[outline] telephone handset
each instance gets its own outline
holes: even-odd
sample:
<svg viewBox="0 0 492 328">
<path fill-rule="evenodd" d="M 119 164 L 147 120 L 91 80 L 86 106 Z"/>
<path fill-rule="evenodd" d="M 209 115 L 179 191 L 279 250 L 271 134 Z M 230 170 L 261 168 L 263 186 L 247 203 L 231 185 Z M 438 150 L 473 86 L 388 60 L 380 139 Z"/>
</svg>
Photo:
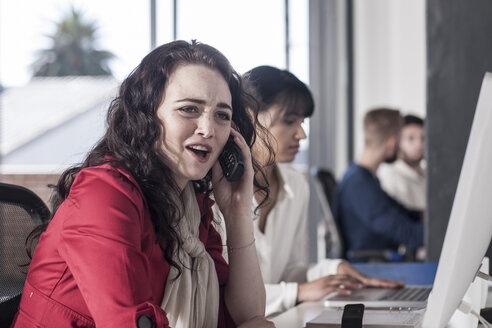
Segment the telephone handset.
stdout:
<svg viewBox="0 0 492 328">
<path fill-rule="evenodd" d="M 235 181 L 239 180 L 242 176 L 244 172 L 244 163 L 241 150 L 237 144 L 233 141 L 233 136 L 229 136 L 229 138 L 223 150 L 219 156 L 219 162 L 222 168 L 224 175 L 228 181 Z"/>
</svg>

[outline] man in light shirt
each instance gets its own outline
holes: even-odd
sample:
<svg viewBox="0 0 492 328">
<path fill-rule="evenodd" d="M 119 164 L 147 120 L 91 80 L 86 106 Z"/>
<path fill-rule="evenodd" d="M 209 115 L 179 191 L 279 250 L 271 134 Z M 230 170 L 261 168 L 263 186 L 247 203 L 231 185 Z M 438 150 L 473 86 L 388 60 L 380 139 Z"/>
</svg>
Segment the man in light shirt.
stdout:
<svg viewBox="0 0 492 328">
<path fill-rule="evenodd" d="M 409 209 L 420 211 L 425 211 L 426 206 L 426 187 L 424 161 L 424 140 L 425 136 L 424 123 L 422 118 L 412 115 L 406 115 L 404 118 L 404 124 L 401 131 L 398 150 L 398 159 L 394 163 L 381 165 L 378 174 L 382 187 L 387 193 Z"/>
</svg>

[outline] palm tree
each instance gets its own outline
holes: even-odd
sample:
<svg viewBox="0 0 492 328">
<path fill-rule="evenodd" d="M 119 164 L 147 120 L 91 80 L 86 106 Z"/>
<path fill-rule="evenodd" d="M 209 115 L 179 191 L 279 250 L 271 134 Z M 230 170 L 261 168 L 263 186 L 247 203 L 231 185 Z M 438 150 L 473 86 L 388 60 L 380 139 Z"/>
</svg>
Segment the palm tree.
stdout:
<svg viewBox="0 0 492 328">
<path fill-rule="evenodd" d="M 47 49 L 40 50 L 38 54 L 39 58 L 32 64 L 33 72 L 33 76 L 57 76 L 80 75 L 113 75 L 107 63 L 114 56 L 111 52 L 102 50 L 96 50 L 96 32 L 98 28 L 95 22 L 85 22 L 81 12 L 72 7 L 69 13 L 58 22 L 55 22 L 56 26 L 56 32 L 52 35 L 47 35 L 52 41 L 52 46 Z"/>
</svg>

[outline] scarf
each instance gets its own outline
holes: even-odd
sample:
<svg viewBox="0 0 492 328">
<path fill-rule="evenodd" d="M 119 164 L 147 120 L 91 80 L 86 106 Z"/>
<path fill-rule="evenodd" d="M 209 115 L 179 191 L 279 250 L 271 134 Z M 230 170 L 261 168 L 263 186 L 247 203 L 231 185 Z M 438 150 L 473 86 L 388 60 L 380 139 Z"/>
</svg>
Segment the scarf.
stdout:
<svg viewBox="0 0 492 328">
<path fill-rule="evenodd" d="M 198 327 L 207 328 L 216 328 L 218 320 L 219 294 L 218 280 L 214 262 L 202 243 L 199 239 L 199 228 L 201 216 L 194 189 L 190 182 L 182 192 L 183 208 L 184 217 L 178 222 L 177 232 L 183 244 L 181 249 L 174 254 L 175 261 L 184 265 L 181 275 L 173 281 L 178 272 L 176 268 L 171 266 L 166 283 L 164 296 L 161 306 L 166 313 L 171 327 L 178 328 Z"/>
</svg>

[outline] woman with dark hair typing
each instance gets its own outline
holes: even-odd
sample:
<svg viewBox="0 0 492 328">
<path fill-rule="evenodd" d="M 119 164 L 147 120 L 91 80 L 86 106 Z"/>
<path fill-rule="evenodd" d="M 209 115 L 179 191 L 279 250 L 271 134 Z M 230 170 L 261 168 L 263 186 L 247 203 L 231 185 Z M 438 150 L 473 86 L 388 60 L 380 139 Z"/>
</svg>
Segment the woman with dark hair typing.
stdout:
<svg viewBox="0 0 492 328">
<path fill-rule="evenodd" d="M 266 290 L 266 314 L 271 315 L 285 311 L 301 302 L 319 300 L 331 293 L 349 294 L 354 289 L 370 286 L 397 287 L 401 283 L 366 276 L 346 262 L 339 259 L 324 259 L 315 264 L 308 265 L 307 235 L 308 219 L 309 187 L 305 175 L 288 165 L 294 160 L 300 148 L 300 141 L 306 138 L 302 122 L 314 113 L 314 101 L 311 92 L 305 84 L 289 71 L 270 66 L 258 66 L 244 74 L 243 80 L 249 93 L 256 97 L 260 105 L 255 108 L 258 119 L 269 133 L 265 134 L 263 130 L 258 130 L 258 139 L 253 148 L 253 155 L 263 166 L 263 171 L 258 171 L 257 176 L 258 180 L 269 184 L 269 197 L 263 202 L 262 191 L 257 189 L 253 203 L 260 205 L 256 213 L 254 223 L 254 231 L 259 262 Z"/>
<path fill-rule="evenodd" d="M 107 116 L 108 130 L 82 164 L 65 171 L 60 178 L 54 196 L 54 214 L 51 223 L 31 233 L 31 240 L 41 235 L 30 265 L 19 310 L 13 327 L 234 327 L 274 327 L 264 318 L 265 292 L 256 255 L 251 217 L 254 177 L 258 165 L 251 157 L 250 149 L 255 139 L 255 125 L 246 109 L 255 104 L 243 90 L 240 77 L 222 54 L 210 46 L 194 42 L 175 41 L 157 48 L 147 55 L 122 84 L 117 98 L 111 104 Z M 217 160 L 230 135 L 241 151 L 244 161 L 244 173 L 238 181 L 230 182 L 224 178 L 222 170 Z M 225 217 L 228 239 L 229 265 L 222 258 L 222 241 L 212 224 L 212 185 L 215 200 Z"/>
</svg>

